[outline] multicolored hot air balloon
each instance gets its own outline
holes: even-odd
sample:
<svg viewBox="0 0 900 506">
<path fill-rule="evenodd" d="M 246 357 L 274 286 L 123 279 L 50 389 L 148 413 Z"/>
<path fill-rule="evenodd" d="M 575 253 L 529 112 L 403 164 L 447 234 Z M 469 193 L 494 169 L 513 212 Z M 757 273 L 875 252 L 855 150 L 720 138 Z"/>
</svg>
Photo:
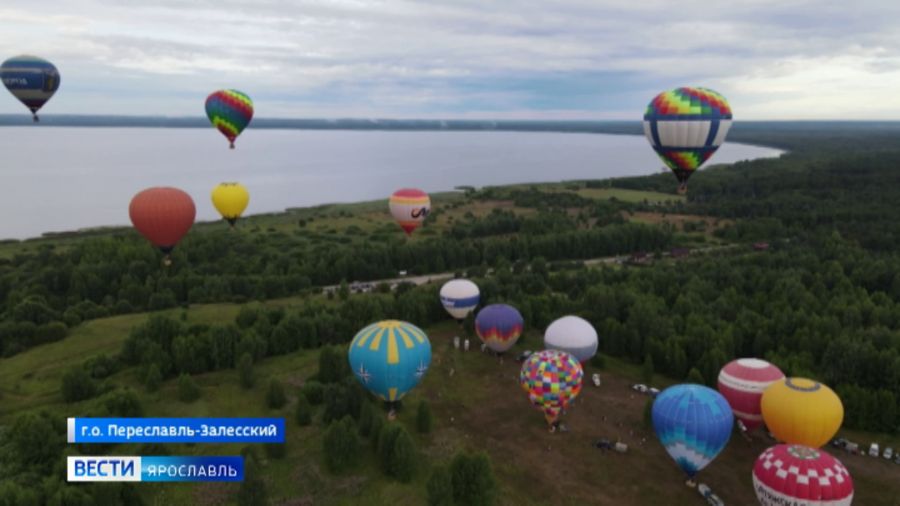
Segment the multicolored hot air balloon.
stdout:
<svg viewBox="0 0 900 506">
<path fill-rule="evenodd" d="M 391 402 L 399 400 L 422 380 L 431 363 L 431 346 L 427 335 L 419 328 L 409 323 L 395 320 L 385 320 L 370 325 L 359 331 L 350 343 L 348 357 L 350 366 L 356 377 L 364 387 L 382 399 Z"/>
<path fill-rule="evenodd" d="M 392 194 L 389 200 L 389 207 L 391 214 L 407 235 L 411 235 L 412 232 L 419 227 L 426 218 L 431 208 L 430 197 L 422 190 L 410 188 L 404 188 L 398 190 Z"/>
<path fill-rule="evenodd" d="M 544 335 L 544 344 L 547 349 L 555 349 L 570 353 L 583 364 L 596 354 L 598 346 L 598 336 L 596 331 L 590 323 L 580 317 L 570 315 L 557 319 L 548 326 Z"/>
<path fill-rule="evenodd" d="M 785 378 L 774 383 L 765 390 L 761 399 L 761 411 L 766 426 L 778 440 L 791 444 L 798 444 L 814 448 L 819 448 L 830 440 L 840 428 L 843 419 L 844 411 L 840 398 L 828 387 L 811 379 L 801 378 Z"/>
<path fill-rule="evenodd" d="M 32 112 L 34 122 L 40 121 L 36 112 L 54 95 L 60 84 L 60 74 L 53 64 L 39 57 L 26 55 L 21 55 L 6 60 L 0 67 L 0 78 L 8 90 Z"/>
<path fill-rule="evenodd" d="M 728 443 L 734 422 L 730 406 L 722 395 L 708 387 L 694 384 L 683 384 L 670 387 L 662 391 L 653 402 L 652 411 L 652 420 L 655 431 L 662 445 L 679 466 L 691 479 L 714 459 Z"/>
<path fill-rule="evenodd" d="M 718 377 L 718 390 L 726 399 L 731 407 L 734 414 L 747 431 L 751 431 L 763 423 L 760 403 L 763 391 L 774 382 L 784 378 L 784 373 L 774 365 L 764 360 L 752 358 L 741 358 L 728 363 L 722 368 Z"/>
<path fill-rule="evenodd" d="M 235 182 L 222 182 L 213 189 L 211 196 L 213 204 L 216 209 L 229 224 L 233 227 L 236 221 L 247 207 L 249 200 L 249 194 L 245 187 L 239 183 Z"/>
<path fill-rule="evenodd" d="M 210 121 L 230 142 L 230 148 L 234 149 L 235 140 L 251 121 L 254 114 L 253 103 L 249 96 L 237 90 L 221 90 L 214 92 L 207 97 L 205 104 L 206 113 Z"/>
<path fill-rule="evenodd" d="M 466 279 L 453 279 L 444 284 L 440 291 L 440 297 L 442 304 L 449 314 L 454 318 L 461 321 L 476 308 L 480 300 L 480 292 L 478 286 L 474 283 Z"/>
<path fill-rule="evenodd" d="M 505 352 L 514 345 L 523 331 L 524 321 L 522 316 L 517 309 L 509 305 L 503 304 L 492 304 L 482 309 L 477 315 L 475 321 L 475 330 L 480 339 L 492 350 L 499 353 Z"/>
<path fill-rule="evenodd" d="M 849 506 L 852 502 L 854 491 L 852 479 L 848 471 L 840 461 L 823 451 L 799 445 L 777 445 L 764 451 L 757 459 L 752 473 L 754 488 L 761 506 L 780 506 L 785 505 L 808 506 Z"/>
<path fill-rule="evenodd" d="M 666 165 L 673 171 L 680 184 L 679 191 L 683 193 L 686 189 L 687 180 L 718 148 L 724 141 L 732 122 L 732 111 L 726 99 L 717 92 L 704 88 L 683 87 L 660 93 L 650 102 L 645 113 L 643 123 L 645 135 L 653 148 Z"/>
<path fill-rule="evenodd" d="M 560 414 L 578 395 L 582 386 L 583 370 L 576 358 L 569 354 L 558 350 L 545 350 L 533 354 L 523 363 L 520 373 L 520 384 L 527 393 L 532 404 L 543 411 L 548 424 L 552 426 L 557 420 Z"/>
<path fill-rule="evenodd" d="M 129 216 L 135 228 L 146 238 L 164 253 L 166 266 L 170 264 L 169 254 L 175 246 L 192 227 L 196 214 L 196 209 L 192 198 L 186 193 L 180 189 L 168 187 L 152 187 L 144 190 L 135 195 L 129 204 Z"/>
</svg>

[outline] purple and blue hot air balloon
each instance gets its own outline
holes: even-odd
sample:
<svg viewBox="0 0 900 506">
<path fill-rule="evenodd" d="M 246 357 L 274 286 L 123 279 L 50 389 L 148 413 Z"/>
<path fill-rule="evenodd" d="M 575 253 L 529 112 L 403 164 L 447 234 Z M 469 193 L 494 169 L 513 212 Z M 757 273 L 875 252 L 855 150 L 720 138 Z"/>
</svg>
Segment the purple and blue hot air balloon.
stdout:
<svg viewBox="0 0 900 506">
<path fill-rule="evenodd" d="M 734 422 L 732 410 L 724 397 L 716 391 L 708 387 L 694 384 L 682 384 L 667 388 L 656 397 L 652 409 L 652 419 L 654 428 L 660 441 L 670 455 L 691 479 L 720 453 L 729 440 Z"/>
<path fill-rule="evenodd" d="M 38 121 L 37 111 L 53 96 L 60 84 L 60 74 L 53 64 L 41 58 L 27 55 L 10 58 L 0 65 L 0 79 L 8 90 L 32 112 L 34 122 Z"/>
<path fill-rule="evenodd" d="M 513 346 L 520 336 L 524 326 L 523 316 L 514 307 L 504 304 L 492 304 L 482 309 L 478 314 L 475 320 L 475 329 L 480 339 L 491 349 L 496 352 L 501 353 L 506 351 Z"/>
</svg>

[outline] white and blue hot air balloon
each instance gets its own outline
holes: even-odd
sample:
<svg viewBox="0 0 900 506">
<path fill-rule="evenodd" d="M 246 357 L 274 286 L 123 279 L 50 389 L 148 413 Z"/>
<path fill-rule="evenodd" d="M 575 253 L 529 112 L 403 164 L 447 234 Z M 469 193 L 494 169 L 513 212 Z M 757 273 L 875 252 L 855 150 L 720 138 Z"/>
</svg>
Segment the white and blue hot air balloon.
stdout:
<svg viewBox="0 0 900 506">
<path fill-rule="evenodd" d="M 544 335 L 544 344 L 546 349 L 553 349 L 567 352 L 575 357 L 580 363 L 584 364 L 596 354 L 598 346 L 598 334 L 592 325 L 587 321 L 577 316 L 569 315 L 560 318 L 552 322 L 547 328 Z"/>
<path fill-rule="evenodd" d="M 480 299 L 480 292 L 478 286 L 474 283 L 466 279 L 453 279 L 444 284 L 440 291 L 440 298 L 444 307 L 452 317 L 458 320 L 462 320 L 478 306 Z"/>
</svg>

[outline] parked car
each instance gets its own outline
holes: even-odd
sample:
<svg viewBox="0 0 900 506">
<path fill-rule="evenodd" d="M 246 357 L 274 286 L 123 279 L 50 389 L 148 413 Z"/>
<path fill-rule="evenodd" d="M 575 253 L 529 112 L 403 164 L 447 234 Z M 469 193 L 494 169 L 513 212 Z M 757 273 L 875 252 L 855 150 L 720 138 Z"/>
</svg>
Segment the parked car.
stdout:
<svg viewBox="0 0 900 506">
<path fill-rule="evenodd" d="M 859 454 L 860 452 L 858 444 L 853 442 L 847 441 L 846 440 L 844 447 L 845 450 L 850 453 L 855 454 Z"/>
<path fill-rule="evenodd" d="M 599 373 L 593 373 L 592 376 L 592 381 L 594 385 L 598 387 L 602 385 L 601 379 Z"/>
<path fill-rule="evenodd" d="M 714 494 L 710 494 L 710 495 L 706 497 L 707 503 L 711 506 L 724 506 L 724 502 L 716 495 Z"/>
<path fill-rule="evenodd" d="M 868 452 L 869 456 L 878 457 L 880 453 L 879 445 L 876 443 L 871 443 L 870 447 Z"/>
<path fill-rule="evenodd" d="M 707 497 L 708 495 L 712 494 L 712 492 L 709 486 L 704 483 L 699 483 L 697 487 L 697 490 L 699 494 L 703 497 Z"/>
<path fill-rule="evenodd" d="M 834 438 L 830 443 L 833 447 L 840 448 L 844 448 L 847 442 L 847 440 L 843 438 Z"/>
<path fill-rule="evenodd" d="M 614 444 L 610 440 L 605 438 L 597 439 L 593 444 L 594 447 L 600 449 L 605 450 L 614 448 Z"/>
<path fill-rule="evenodd" d="M 648 393 L 653 397 L 656 397 L 660 392 L 660 390 L 656 388 L 652 387 L 648 389 Z"/>
<path fill-rule="evenodd" d="M 641 393 L 645 393 L 648 391 L 648 387 L 646 385 L 642 384 L 636 384 L 632 386 L 632 389 Z"/>
<path fill-rule="evenodd" d="M 529 358 L 533 352 L 529 350 L 525 350 L 517 357 L 517 362 L 522 362 Z"/>
<path fill-rule="evenodd" d="M 893 458 L 894 452 L 893 448 L 891 447 L 887 447 L 884 451 L 883 456 L 885 459 L 890 460 Z"/>
<path fill-rule="evenodd" d="M 895 456 L 894 462 L 899 465 L 900 465 L 900 454 L 899 454 Z"/>
</svg>

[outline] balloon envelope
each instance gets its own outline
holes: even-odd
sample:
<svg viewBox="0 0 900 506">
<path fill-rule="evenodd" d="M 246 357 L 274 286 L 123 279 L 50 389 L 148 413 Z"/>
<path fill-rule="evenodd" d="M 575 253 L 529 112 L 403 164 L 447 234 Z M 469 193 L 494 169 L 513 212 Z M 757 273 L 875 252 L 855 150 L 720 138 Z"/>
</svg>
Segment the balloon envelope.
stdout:
<svg viewBox="0 0 900 506">
<path fill-rule="evenodd" d="M 555 349 L 567 352 L 576 357 L 583 364 L 596 354 L 598 346 L 598 336 L 596 331 L 590 323 L 580 317 L 570 315 L 558 319 L 551 323 L 545 331 L 544 344 L 547 349 Z"/>
<path fill-rule="evenodd" d="M 60 74 L 53 64 L 41 58 L 27 55 L 12 57 L 0 64 L 0 77 L 7 89 L 33 113 L 35 120 L 37 120 L 36 112 L 53 96 L 60 84 Z"/>
<path fill-rule="evenodd" d="M 491 349 L 497 352 L 504 352 L 513 346 L 520 336 L 524 326 L 524 321 L 519 311 L 510 305 L 502 304 L 492 304 L 482 309 L 476 317 L 475 322 L 476 333 L 483 342 Z"/>
<path fill-rule="evenodd" d="M 844 410 L 840 399 L 830 388 L 816 381 L 804 378 L 785 378 L 772 384 L 764 391 L 761 401 L 761 410 L 766 426 L 778 440 L 792 444 L 798 444 L 814 448 L 820 447 L 829 441 L 839 429 L 843 419 Z"/>
<path fill-rule="evenodd" d="M 412 188 L 403 188 L 393 193 L 389 200 L 389 208 L 393 217 L 405 232 L 409 235 L 420 226 L 427 216 L 430 211 L 431 206 L 428 194 L 421 190 Z"/>
<path fill-rule="evenodd" d="M 212 191 L 211 198 L 214 206 L 224 219 L 233 225 L 247 207 L 249 200 L 249 194 L 245 187 L 239 183 L 233 182 L 227 182 L 218 184 Z"/>
<path fill-rule="evenodd" d="M 823 451 L 799 445 L 777 445 L 764 451 L 757 460 L 752 473 L 755 492 L 759 501 L 762 506 L 802 505 L 817 506 L 849 506 L 852 502 L 854 491 L 852 479 L 848 471 L 840 461 Z"/>
<path fill-rule="evenodd" d="M 583 370 L 579 362 L 570 354 L 556 350 L 545 350 L 533 354 L 524 362 L 520 371 L 520 384 L 527 393 L 532 404 L 542 410 L 548 423 L 552 423 L 558 419 L 560 412 L 568 406 L 578 395 L 582 386 Z"/>
<path fill-rule="evenodd" d="M 254 112 L 253 103 L 249 96 L 238 90 L 230 89 L 215 91 L 207 97 L 205 104 L 206 113 L 212 125 L 220 131 L 230 141 L 230 147 L 234 149 L 234 141 L 251 121 Z"/>
<path fill-rule="evenodd" d="M 726 99 L 717 92 L 706 88 L 683 87 L 660 93 L 649 104 L 645 113 L 643 124 L 645 135 L 653 148 L 666 165 L 674 172 L 679 182 L 684 183 L 718 148 L 724 141 L 732 122 L 732 111 Z"/>
<path fill-rule="evenodd" d="M 420 382 L 427 371 L 431 361 L 431 346 L 427 335 L 419 328 L 409 323 L 396 320 L 385 320 L 370 325 L 358 332 L 349 345 L 348 361 L 356 377 L 364 387 L 385 401 L 397 401 Z"/>
<path fill-rule="evenodd" d="M 193 225 L 196 213 L 194 202 L 189 195 L 180 189 L 168 187 L 154 187 L 143 190 L 134 196 L 129 206 L 129 215 L 134 227 L 152 243 L 167 254 L 183 237 Z"/>
<path fill-rule="evenodd" d="M 683 384 L 670 387 L 662 391 L 653 402 L 652 411 L 653 426 L 660 441 L 668 453 L 688 476 L 692 478 L 718 455 L 729 441 L 734 421 L 731 409 L 722 395 L 708 387 L 694 384 Z"/>
<path fill-rule="evenodd" d="M 729 403 L 736 418 L 750 431 L 762 424 L 761 400 L 764 390 L 773 383 L 785 377 L 782 371 L 768 361 L 752 358 L 741 358 L 728 363 L 721 370 L 718 379 L 718 389 Z"/>
<path fill-rule="evenodd" d="M 453 279 L 444 284 L 440 291 L 440 298 L 443 306 L 452 317 L 460 320 L 464 318 L 477 307 L 480 300 L 480 292 L 476 284 L 466 279 Z"/>
</svg>

